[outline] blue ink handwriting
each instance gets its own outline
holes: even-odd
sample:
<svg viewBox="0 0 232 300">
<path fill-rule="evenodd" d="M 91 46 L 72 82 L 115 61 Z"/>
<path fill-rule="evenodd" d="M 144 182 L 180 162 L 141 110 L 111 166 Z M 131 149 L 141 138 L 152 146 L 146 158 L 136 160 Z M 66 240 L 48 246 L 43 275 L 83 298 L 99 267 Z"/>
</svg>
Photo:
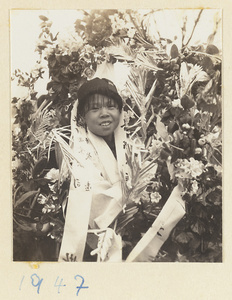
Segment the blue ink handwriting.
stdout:
<svg viewBox="0 0 232 300">
<path fill-rule="evenodd" d="M 77 281 L 77 277 L 81 278 L 82 280 L 81 284 L 80 285 L 80 286 L 75 287 L 77 288 L 77 292 L 76 295 L 78 296 L 80 290 L 84 288 L 90 288 L 87 286 L 83 286 L 84 282 L 84 278 L 80 275 L 77 275 L 74 277 Z"/>
<path fill-rule="evenodd" d="M 44 279 L 41 277 L 40 277 L 35 273 L 30 276 L 31 281 L 31 285 L 36 288 L 38 288 L 36 289 L 38 295 L 40 293 L 40 289 L 42 285 Z M 76 275 L 75 274 L 74 279 L 79 282 L 77 283 L 80 284 L 76 286 L 77 291 L 76 292 L 76 296 L 78 296 L 81 289 L 87 289 L 90 287 L 88 286 L 84 286 L 85 278 L 80 275 Z M 54 286 L 56 289 L 57 287 L 57 293 L 59 294 L 61 293 L 61 289 L 62 287 L 66 287 L 67 285 L 63 283 L 63 278 L 59 276 L 58 275 L 55 281 Z M 22 278 L 20 282 L 19 289 L 21 292 L 25 276 L 22 276 Z"/>
<path fill-rule="evenodd" d="M 61 278 L 60 282 L 57 286 L 57 282 L 59 278 L 59 276 L 58 276 L 54 285 L 56 287 L 58 287 L 58 293 L 60 293 L 60 287 L 65 287 L 66 285 L 65 284 L 63 285 L 62 286 L 63 278 Z"/>
<path fill-rule="evenodd" d="M 31 284 L 35 287 L 37 287 L 37 293 L 39 294 L 40 289 L 43 279 L 44 278 L 40 279 L 38 275 L 34 273 L 35 274 L 31 275 Z M 37 284 L 35 284 L 34 279 L 35 276 L 38 281 Z"/>
</svg>

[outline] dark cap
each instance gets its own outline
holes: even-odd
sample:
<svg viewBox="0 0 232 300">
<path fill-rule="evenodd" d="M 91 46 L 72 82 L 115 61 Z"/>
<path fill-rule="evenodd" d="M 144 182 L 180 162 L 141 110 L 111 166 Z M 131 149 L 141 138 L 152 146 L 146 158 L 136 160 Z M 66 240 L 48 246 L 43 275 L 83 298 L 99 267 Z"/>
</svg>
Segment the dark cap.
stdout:
<svg viewBox="0 0 232 300">
<path fill-rule="evenodd" d="M 88 97 L 94 94 L 99 94 L 107 96 L 113 99 L 117 102 L 120 112 L 122 108 L 122 99 L 118 93 L 116 88 L 112 81 L 109 80 L 105 78 L 99 79 L 101 78 L 95 78 L 93 79 L 88 81 L 82 85 L 78 91 L 78 102 L 79 100 L 78 109 L 80 111 L 82 111 Z"/>
</svg>

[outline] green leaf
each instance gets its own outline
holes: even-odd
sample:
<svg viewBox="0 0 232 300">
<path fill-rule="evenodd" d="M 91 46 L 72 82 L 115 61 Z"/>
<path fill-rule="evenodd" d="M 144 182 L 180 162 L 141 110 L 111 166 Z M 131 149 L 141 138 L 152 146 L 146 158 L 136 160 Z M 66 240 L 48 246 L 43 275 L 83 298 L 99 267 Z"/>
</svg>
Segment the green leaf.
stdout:
<svg viewBox="0 0 232 300">
<path fill-rule="evenodd" d="M 206 53 L 213 55 L 218 54 L 219 53 L 219 49 L 214 45 L 213 44 L 209 44 L 206 49 Z"/>
<path fill-rule="evenodd" d="M 185 108 L 183 109 L 188 109 L 193 107 L 195 104 L 194 100 L 189 97 L 188 95 L 184 95 L 181 99 L 181 105 Z"/>
<path fill-rule="evenodd" d="M 15 203 L 14 208 L 18 207 L 18 206 L 30 198 L 34 196 L 39 192 L 37 191 L 30 191 L 26 193 L 21 196 Z"/>
<path fill-rule="evenodd" d="M 34 180 L 38 185 L 39 186 L 45 186 L 51 181 L 49 179 L 45 178 L 38 178 Z"/>
<path fill-rule="evenodd" d="M 177 123 L 175 122 L 177 121 L 173 121 L 173 120 L 169 122 L 168 127 L 168 132 L 172 134 L 177 130 L 179 129 L 179 127 Z"/>
<path fill-rule="evenodd" d="M 79 33 L 80 31 L 84 31 L 85 29 L 85 27 L 81 24 L 82 22 L 82 20 L 79 20 L 79 19 L 75 21 L 75 31 Z"/>
<path fill-rule="evenodd" d="M 200 235 L 202 235 L 205 231 L 205 227 L 203 223 L 199 220 L 198 220 L 193 224 L 191 226 L 192 231 Z"/>
<path fill-rule="evenodd" d="M 203 58 L 201 62 L 201 65 L 203 69 L 207 72 L 211 71 L 212 69 L 213 71 L 214 65 L 212 61 L 211 58 L 210 58 L 207 56 Z"/>
<path fill-rule="evenodd" d="M 194 139 L 191 139 L 190 144 L 191 144 L 190 149 L 191 147 L 191 155 L 194 155 L 195 153 L 196 143 L 196 139 L 192 138 Z"/>
<path fill-rule="evenodd" d="M 28 180 L 27 180 L 23 182 L 22 181 L 22 185 L 24 189 L 24 190 L 29 191 L 36 190 L 38 186 L 34 179 L 30 179 Z"/>
<path fill-rule="evenodd" d="M 60 93 L 62 89 L 62 83 L 58 82 L 52 82 L 52 86 L 51 86 L 54 91 L 55 92 Z"/>
<path fill-rule="evenodd" d="M 26 222 L 21 220 L 19 221 L 14 217 L 13 219 L 14 221 L 22 230 L 27 231 L 32 231 L 33 229 L 30 222 Z"/>
<path fill-rule="evenodd" d="M 207 198 L 206 198 L 208 202 L 209 202 L 216 206 L 220 206 L 222 203 L 222 195 L 221 191 L 219 191 L 215 190 L 208 194 Z"/>
<path fill-rule="evenodd" d="M 180 254 L 178 250 L 177 257 L 177 261 L 180 262 L 189 262 L 189 259 L 188 261 L 187 256 Z"/>
<path fill-rule="evenodd" d="M 45 22 L 49 20 L 46 16 L 40 15 L 39 18 L 43 21 Z"/>
<path fill-rule="evenodd" d="M 193 234 L 190 232 L 182 232 L 176 237 L 176 241 L 180 243 L 185 244 L 189 243 L 189 241 L 193 238 Z"/>
<path fill-rule="evenodd" d="M 41 158 L 43 159 L 41 159 L 35 163 L 35 164 L 32 174 L 33 178 L 35 178 L 41 176 L 41 175 L 44 171 L 44 170 L 47 166 L 47 158 L 43 157 Z"/>
<path fill-rule="evenodd" d="M 215 35 L 214 34 L 210 34 L 208 37 L 207 42 L 208 45 L 213 43 Z"/>
<path fill-rule="evenodd" d="M 156 127 L 157 133 L 158 133 L 160 137 L 162 137 L 164 141 L 169 141 L 169 135 L 165 125 L 161 122 L 161 120 L 159 116 L 157 116 Z"/>
<path fill-rule="evenodd" d="M 175 58 L 178 57 L 179 53 L 179 52 L 177 47 L 174 43 L 171 48 L 170 53 L 171 58 Z"/>
<path fill-rule="evenodd" d="M 203 219 L 207 219 L 207 211 L 204 205 L 200 203 L 195 203 L 192 209 L 192 213 L 199 218 Z"/>
<path fill-rule="evenodd" d="M 59 143 L 56 142 L 55 145 L 55 154 L 56 160 L 59 170 L 61 170 L 62 163 L 63 159 L 63 155 L 61 150 L 60 147 Z"/>
<path fill-rule="evenodd" d="M 168 171 L 170 176 L 170 179 L 173 180 L 174 178 L 175 172 L 174 174 L 175 170 L 174 164 L 167 160 L 166 162 Z"/>
<path fill-rule="evenodd" d="M 44 42 L 44 44 L 54 45 L 53 44 L 53 43 L 47 40 L 42 41 Z"/>
<path fill-rule="evenodd" d="M 200 239 L 196 238 L 195 238 L 191 240 L 189 244 L 189 247 L 195 251 L 200 245 L 201 243 Z"/>
</svg>

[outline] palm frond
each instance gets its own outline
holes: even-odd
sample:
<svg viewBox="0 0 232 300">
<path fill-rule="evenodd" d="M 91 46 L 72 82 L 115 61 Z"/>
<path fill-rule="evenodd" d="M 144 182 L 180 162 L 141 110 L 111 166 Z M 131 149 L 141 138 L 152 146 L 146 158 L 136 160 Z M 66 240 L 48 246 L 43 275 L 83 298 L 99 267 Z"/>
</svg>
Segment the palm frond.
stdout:
<svg viewBox="0 0 232 300">
<path fill-rule="evenodd" d="M 209 81 L 210 79 L 209 75 L 204 71 L 203 71 L 201 66 L 197 65 L 193 65 L 183 62 L 181 63 L 180 74 L 180 97 L 181 97 L 186 94 L 191 90 L 191 88 L 196 81 L 200 81 L 201 82 L 205 81 Z"/>
<path fill-rule="evenodd" d="M 106 52 L 111 55 L 118 59 L 131 62 L 134 62 L 136 55 L 131 48 L 131 47 L 121 40 L 116 40 L 118 41 L 112 41 L 112 45 L 109 47 L 107 47 Z"/>
<path fill-rule="evenodd" d="M 156 47 L 151 43 L 144 39 L 144 37 L 138 33 L 135 34 L 135 39 L 137 39 L 137 42 L 138 40 L 143 48 L 146 48 L 155 49 L 153 48 L 157 49 L 157 47 Z"/>
<path fill-rule="evenodd" d="M 153 83 L 151 88 L 149 92 L 146 97 L 145 102 L 147 109 L 150 107 L 150 104 L 154 93 L 157 85 L 157 78 Z M 152 112 L 154 113 L 154 109 Z M 152 108 L 153 110 L 153 107 Z"/>
<path fill-rule="evenodd" d="M 132 68 L 131 71 L 130 75 L 128 77 L 127 86 L 140 111 L 141 113 L 142 111 L 142 107 L 144 106 L 145 88 L 146 88 L 147 74 L 148 71 L 145 68 L 141 67 L 139 68 Z"/>
<path fill-rule="evenodd" d="M 34 116 L 34 119 L 31 126 L 29 130 L 30 138 L 31 142 L 36 141 L 38 142 L 38 145 L 44 144 L 43 143 L 52 127 L 54 122 L 54 113 L 48 110 L 50 103 L 46 106 L 38 113 Z"/>
<path fill-rule="evenodd" d="M 157 67 L 157 63 L 156 59 L 160 59 L 161 58 L 154 53 L 156 52 L 152 52 L 150 55 L 148 52 L 139 52 L 136 58 L 135 62 L 136 64 L 153 71 L 163 70 L 161 68 Z"/>
<path fill-rule="evenodd" d="M 139 20 L 137 14 L 132 15 L 130 12 L 129 15 L 131 21 L 136 29 L 136 33 L 134 37 L 140 44 L 143 47 L 147 49 L 154 49 L 158 50 L 158 48 L 150 41 L 148 33 L 148 26 L 144 23 L 144 19 Z"/>
</svg>

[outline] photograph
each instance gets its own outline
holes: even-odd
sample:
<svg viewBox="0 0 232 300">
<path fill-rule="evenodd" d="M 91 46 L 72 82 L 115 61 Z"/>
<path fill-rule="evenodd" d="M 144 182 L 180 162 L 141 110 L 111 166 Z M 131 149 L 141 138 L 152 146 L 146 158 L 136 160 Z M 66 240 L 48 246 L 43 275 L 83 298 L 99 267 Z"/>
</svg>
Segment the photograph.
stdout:
<svg viewBox="0 0 232 300">
<path fill-rule="evenodd" d="M 12 262 L 56 262 L 157 263 L 223 263 L 223 188 L 223 175 L 222 57 L 222 8 L 167 8 L 133 9 L 10 9 L 11 145 Z"/>
</svg>

